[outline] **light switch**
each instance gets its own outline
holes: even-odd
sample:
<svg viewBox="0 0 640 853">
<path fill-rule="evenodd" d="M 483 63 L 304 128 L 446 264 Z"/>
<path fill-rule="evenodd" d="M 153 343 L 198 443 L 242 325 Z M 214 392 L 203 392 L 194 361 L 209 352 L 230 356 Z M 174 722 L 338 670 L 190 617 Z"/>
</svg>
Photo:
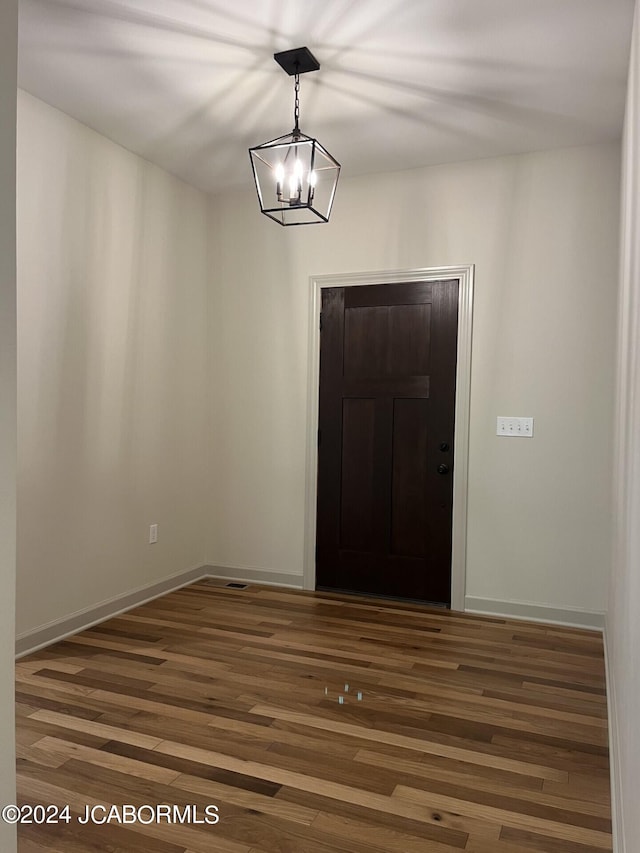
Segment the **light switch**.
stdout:
<svg viewBox="0 0 640 853">
<path fill-rule="evenodd" d="M 519 417 L 497 416 L 497 426 L 496 435 L 501 436 L 533 437 L 533 425 L 534 421 L 532 417 Z"/>
</svg>

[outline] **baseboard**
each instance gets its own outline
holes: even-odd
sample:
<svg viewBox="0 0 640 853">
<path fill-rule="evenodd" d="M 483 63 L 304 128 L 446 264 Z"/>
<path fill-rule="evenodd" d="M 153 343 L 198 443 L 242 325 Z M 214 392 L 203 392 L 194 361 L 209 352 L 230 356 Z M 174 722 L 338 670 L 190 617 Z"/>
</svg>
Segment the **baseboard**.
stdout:
<svg viewBox="0 0 640 853">
<path fill-rule="evenodd" d="M 34 630 L 22 633 L 16 637 L 15 652 L 17 658 L 21 658 L 52 644 L 168 593 L 202 579 L 213 578 L 224 580 L 248 582 L 302 589 L 302 577 L 289 574 L 251 568 L 209 565 L 203 564 L 160 581 L 137 589 L 51 622 Z"/>
<path fill-rule="evenodd" d="M 16 637 L 16 658 L 20 658 L 131 609 L 208 576 L 207 566 L 201 565 L 157 582 L 134 590 L 49 623 L 34 630 L 22 633 Z"/>
<path fill-rule="evenodd" d="M 485 615 L 502 616 L 538 622 L 542 622 L 598 630 L 602 630 L 604 626 L 604 613 L 595 611 L 584 611 L 576 608 L 564 607 L 563 608 L 528 602 L 505 600 L 496 600 L 469 596 L 465 596 L 465 612 Z"/>
<path fill-rule="evenodd" d="M 202 568 L 208 576 L 219 579 L 242 582 L 253 582 L 266 585 L 272 585 L 298 589 L 303 589 L 303 576 L 269 570 L 237 566 L 224 566 L 207 564 Z"/>
<path fill-rule="evenodd" d="M 604 644 L 608 724 L 611 801 L 612 828 L 613 838 L 613 853 L 626 853 L 626 849 L 621 792 L 622 788 L 620 757 L 621 756 L 618 723 L 616 694 L 614 681 L 612 677 L 612 670 L 607 632 L 606 618 L 603 636 Z"/>
</svg>

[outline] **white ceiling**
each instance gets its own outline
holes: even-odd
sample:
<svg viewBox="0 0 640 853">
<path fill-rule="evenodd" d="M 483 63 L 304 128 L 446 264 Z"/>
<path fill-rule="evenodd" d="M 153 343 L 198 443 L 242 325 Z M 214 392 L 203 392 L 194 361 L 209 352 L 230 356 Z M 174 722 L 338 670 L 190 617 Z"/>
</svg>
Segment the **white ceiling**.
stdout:
<svg viewBox="0 0 640 853">
<path fill-rule="evenodd" d="M 621 131 L 634 0 L 241 0 L 20 0 L 19 83 L 24 89 L 198 187 L 211 191 L 252 185 L 247 148 L 292 130 L 293 82 L 272 59 L 274 52 L 307 44 L 320 62 L 321 70 L 301 77 L 301 130 L 318 138 L 342 164 L 344 176 L 617 139 Z"/>
</svg>

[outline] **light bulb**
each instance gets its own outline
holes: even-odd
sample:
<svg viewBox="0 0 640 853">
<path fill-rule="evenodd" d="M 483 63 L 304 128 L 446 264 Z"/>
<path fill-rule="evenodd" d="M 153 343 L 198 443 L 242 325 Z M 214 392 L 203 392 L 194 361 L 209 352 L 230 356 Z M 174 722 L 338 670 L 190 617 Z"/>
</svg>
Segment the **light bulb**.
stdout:
<svg viewBox="0 0 640 853">
<path fill-rule="evenodd" d="M 282 163 L 278 163 L 275 170 L 276 186 L 276 197 L 278 202 L 282 202 L 282 185 L 284 177 L 284 167 Z"/>
<path fill-rule="evenodd" d="M 314 201 L 315 189 L 317 181 L 317 173 L 313 170 L 308 173 L 307 179 L 309 187 L 308 194 L 308 203 L 310 204 Z"/>
</svg>

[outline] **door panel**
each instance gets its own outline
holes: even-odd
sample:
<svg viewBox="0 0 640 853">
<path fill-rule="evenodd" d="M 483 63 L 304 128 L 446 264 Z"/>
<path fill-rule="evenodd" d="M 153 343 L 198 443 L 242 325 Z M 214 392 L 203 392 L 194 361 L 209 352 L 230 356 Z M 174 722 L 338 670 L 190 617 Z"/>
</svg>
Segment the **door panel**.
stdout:
<svg viewBox="0 0 640 853">
<path fill-rule="evenodd" d="M 344 362 L 344 376 L 351 378 L 394 376 L 395 377 L 429 375 L 431 305 L 422 305 L 362 307 L 345 309 Z"/>
<path fill-rule="evenodd" d="M 373 535 L 373 521 L 374 496 L 373 487 L 374 452 L 375 399 L 344 399 L 343 410 L 342 456 L 341 507 L 341 524 L 340 547 L 348 549 L 365 550 Z"/>
<path fill-rule="evenodd" d="M 318 587 L 367 592 L 450 604 L 452 482 L 458 288 L 457 280 L 323 289 L 322 296 L 317 531 L 317 583 Z"/>
<path fill-rule="evenodd" d="M 425 521 L 428 512 L 427 471 L 428 403 L 425 399 L 401 399 L 394 400 L 393 431 L 391 532 L 391 553 L 406 556 L 424 557 L 427 551 Z"/>
<path fill-rule="evenodd" d="M 345 325 L 344 348 L 344 376 L 357 379 L 373 376 L 382 376 L 387 373 L 386 366 L 388 343 L 388 308 L 380 307 L 361 307 L 345 309 L 344 321 Z"/>
</svg>

